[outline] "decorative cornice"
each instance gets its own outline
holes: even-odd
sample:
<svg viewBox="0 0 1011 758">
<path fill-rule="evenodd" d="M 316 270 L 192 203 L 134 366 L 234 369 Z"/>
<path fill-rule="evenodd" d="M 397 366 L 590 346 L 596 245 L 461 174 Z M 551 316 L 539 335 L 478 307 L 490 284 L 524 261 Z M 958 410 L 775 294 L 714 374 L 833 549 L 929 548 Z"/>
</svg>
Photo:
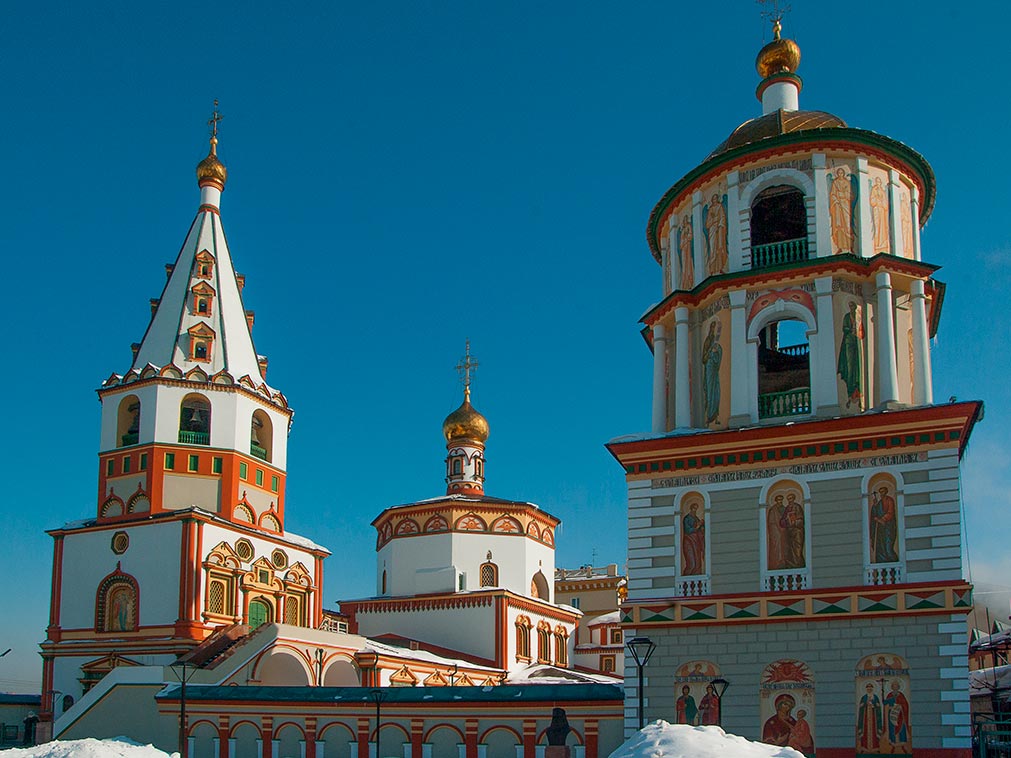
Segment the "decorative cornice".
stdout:
<svg viewBox="0 0 1011 758">
<path fill-rule="evenodd" d="M 161 376 L 153 376 L 135 379 L 128 382 L 121 379 L 119 383 L 109 384 L 107 379 L 106 384 L 96 390 L 100 398 L 108 394 L 127 391 L 134 387 L 143 386 L 154 384 L 212 391 L 236 391 L 262 405 L 266 405 L 288 416 L 290 421 L 294 414 L 294 410 L 289 407 L 282 393 L 276 393 L 277 400 L 262 393 L 251 390 L 239 382 L 233 382 L 225 384 L 214 381 L 214 376 L 209 377 L 207 382 L 195 381 L 184 378 L 176 378 Z"/>
<path fill-rule="evenodd" d="M 811 589 L 798 592 L 742 594 L 685 598 L 629 601 L 621 605 L 621 622 L 638 628 L 750 623 L 778 623 L 796 621 L 835 620 L 841 618 L 872 618 L 911 615 L 967 613 L 972 609 L 972 586 L 963 581 L 949 582 Z"/>
</svg>

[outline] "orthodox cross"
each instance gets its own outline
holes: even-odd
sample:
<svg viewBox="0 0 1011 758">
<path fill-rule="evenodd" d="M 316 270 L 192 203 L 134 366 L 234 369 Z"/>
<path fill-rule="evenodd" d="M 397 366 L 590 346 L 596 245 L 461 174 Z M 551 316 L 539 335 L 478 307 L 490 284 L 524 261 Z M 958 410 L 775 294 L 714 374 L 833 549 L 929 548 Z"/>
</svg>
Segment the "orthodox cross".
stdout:
<svg viewBox="0 0 1011 758">
<path fill-rule="evenodd" d="M 214 110 L 211 117 L 207 122 L 211 129 L 211 136 L 216 138 L 217 132 L 218 124 L 222 119 L 223 117 L 218 110 L 219 102 L 216 98 L 214 101 Z"/>
<path fill-rule="evenodd" d="M 760 12 L 761 16 L 767 20 L 772 22 L 774 39 L 779 39 L 781 30 L 781 22 L 784 16 L 789 13 L 791 9 L 789 4 L 783 3 L 779 0 L 757 0 L 758 4 L 767 7 Z"/>
<path fill-rule="evenodd" d="M 463 381 L 465 390 L 465 400 L 469 401 L 470 395 L 470 387 L 472 370 L 476 373 L 479 363 L 471 357 L 469 339 L 466 340 L 465 356 L 455 368 L 460 374 L 461 380 Z"/>
</svg>

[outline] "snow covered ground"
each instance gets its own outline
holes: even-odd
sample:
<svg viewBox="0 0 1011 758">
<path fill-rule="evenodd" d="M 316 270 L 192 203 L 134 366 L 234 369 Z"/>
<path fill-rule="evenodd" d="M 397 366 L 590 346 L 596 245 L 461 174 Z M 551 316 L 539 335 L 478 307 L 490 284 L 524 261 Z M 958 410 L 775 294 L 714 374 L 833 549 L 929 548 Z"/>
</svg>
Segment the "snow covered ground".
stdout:
<svg viewBox="0 0 1011 758">
<path fill-rule="evenodd" d="M 103 740 L 89 739 L 66 741 L 55 741 L 28 748 L 19 748 L 7 750 L 2 753 L 3 758 L 178 758 L 178 753 L 169 754 L 150 745 L 142 745 L 124 737 Z"/>
<path fill-rule="evenodd" d="M 675 725 L 659 720 L 646 726 L 627 740 L 624 744 L 611 754 L 610 758 L 804 758 L 803 754 L 789 747 L 779 747 L 750 741 L 742 737 L 725 733 L 720 727 Z"/>
</svg>

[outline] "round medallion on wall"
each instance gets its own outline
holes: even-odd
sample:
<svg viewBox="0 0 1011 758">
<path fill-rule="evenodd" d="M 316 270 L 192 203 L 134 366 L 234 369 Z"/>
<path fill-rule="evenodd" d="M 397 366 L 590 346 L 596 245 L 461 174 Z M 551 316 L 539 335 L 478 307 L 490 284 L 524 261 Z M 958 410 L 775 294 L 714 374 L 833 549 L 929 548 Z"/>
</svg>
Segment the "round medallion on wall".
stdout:
<svg viewBox="0 0 1011 758">
<path fill-rule="evenodd" d="M 120 555 L 126 552 L 129 547 L 129 536 L 127 532 L 123 531 L 117 531 L 112 537 L 111 544 L 111 548 L 114 553 Z"/>
<path fill-rule="evenodd" d="M 252 559 L 254 552 L 253 546 L 249 540 L 245 539 L 239 539 L 235 544 L 235 552 L 242 561 L 246 562 Z"/>
<path fill-rule="evenodd" d="M 278 569 L 283 569 L 287 567 L 288 563 L 288 557 L 281 549 L 275 549 L 272 553 L 271 559 L 274 567 Z"/>
</svg>

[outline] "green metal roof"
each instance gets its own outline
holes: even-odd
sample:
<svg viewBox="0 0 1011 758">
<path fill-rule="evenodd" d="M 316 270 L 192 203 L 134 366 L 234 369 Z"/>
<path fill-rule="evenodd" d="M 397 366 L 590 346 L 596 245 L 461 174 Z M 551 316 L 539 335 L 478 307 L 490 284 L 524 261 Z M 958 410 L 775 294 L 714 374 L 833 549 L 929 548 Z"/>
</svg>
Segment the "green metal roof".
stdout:
<svg viewBox="0 0 1011 758">
<path fill-rule="evenodd" d="M 409 703 L 498 702 L 527 702 L 604 701 L 623 700 L 624 692 L 620 686 L 607 684 L 539 684 L 462 687 L 384 687 L 378 690 L 383 694 L 382 704 Z M 186 690 L 186 702 L 201 702 L 222 701 L 231 702 L 256 701 L 298 703 L 357 704 L 374 704 L 373 692 L 377 689 L 366 687 L 316 687 L 252 686 L 214 686 L 188 684 Z M 175 685 L 158 694 L 157 700 L 179 700 L 180 685 Z"/>
</svg>

